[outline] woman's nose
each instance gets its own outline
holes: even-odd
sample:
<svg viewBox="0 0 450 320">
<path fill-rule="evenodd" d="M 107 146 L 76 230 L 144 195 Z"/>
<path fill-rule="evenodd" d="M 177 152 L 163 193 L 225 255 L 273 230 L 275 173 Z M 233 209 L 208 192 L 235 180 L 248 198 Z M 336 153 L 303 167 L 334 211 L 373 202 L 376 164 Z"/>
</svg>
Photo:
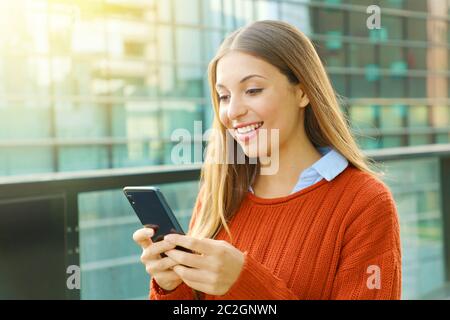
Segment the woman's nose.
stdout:
<svg viewBox="0 0 450 320">
<path fill-rule="evenodd" d="M 230 120 L 234 120 L 246 114 L 248 110 L 244 103 L 238 99 L 231 99 L 228 108 L 227 115 Z"/>
</svg>

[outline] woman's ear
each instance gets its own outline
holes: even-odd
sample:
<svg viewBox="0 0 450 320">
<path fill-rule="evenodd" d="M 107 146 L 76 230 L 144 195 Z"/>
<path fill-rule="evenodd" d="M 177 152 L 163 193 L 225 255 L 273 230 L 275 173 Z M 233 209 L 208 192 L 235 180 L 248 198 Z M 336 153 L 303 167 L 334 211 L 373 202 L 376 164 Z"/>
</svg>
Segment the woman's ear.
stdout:
<svg viewBox="0 0 450 320">
<path fill-rule="evenodd" d="M 296 89 L 296 90 L 298 105 L 301 108 L 303 108 L 309 105 L 310 102 L 308 97 L 306 93 L 304 92 L 302 87 L 300 86 L 302 85 L 298 85 Z"/>
</svg>

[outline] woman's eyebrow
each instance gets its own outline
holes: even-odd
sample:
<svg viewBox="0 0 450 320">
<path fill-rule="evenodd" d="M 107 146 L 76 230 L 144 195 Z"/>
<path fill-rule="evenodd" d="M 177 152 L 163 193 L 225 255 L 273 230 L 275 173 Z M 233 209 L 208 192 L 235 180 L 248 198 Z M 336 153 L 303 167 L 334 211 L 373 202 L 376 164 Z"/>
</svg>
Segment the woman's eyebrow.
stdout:
<svg viewBox="0 0 450 320">
<path fill-rule="evenodd" d="M 259 77 L 264 79 L 268 79 L 263 76 L 255 74 L 251 74 L 249 75 L 248 75 L 241 79 L 239 83 L 242 83 L 250 79 L 251 78 L 255 77 Z M 216 83 L 216 88 L 225 88 L 225 86 L 219 83 Z"/>
</svg>

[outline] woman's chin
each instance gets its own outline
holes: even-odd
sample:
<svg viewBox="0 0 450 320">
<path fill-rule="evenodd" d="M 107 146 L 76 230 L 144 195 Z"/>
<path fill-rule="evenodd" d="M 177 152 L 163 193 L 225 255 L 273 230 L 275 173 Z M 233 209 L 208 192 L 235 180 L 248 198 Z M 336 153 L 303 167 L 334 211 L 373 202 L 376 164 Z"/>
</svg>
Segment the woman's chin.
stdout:
<svg viewBox="0 0 450 320">
<path fill-rule="evenodd" d="M 267 157 L 268 155 L 267 153 L 263 152 L 254 146 L 250 145 L 241 145 L 243 151 L 248 158 L 253 159 L 264 157 Z"/>
</svg>

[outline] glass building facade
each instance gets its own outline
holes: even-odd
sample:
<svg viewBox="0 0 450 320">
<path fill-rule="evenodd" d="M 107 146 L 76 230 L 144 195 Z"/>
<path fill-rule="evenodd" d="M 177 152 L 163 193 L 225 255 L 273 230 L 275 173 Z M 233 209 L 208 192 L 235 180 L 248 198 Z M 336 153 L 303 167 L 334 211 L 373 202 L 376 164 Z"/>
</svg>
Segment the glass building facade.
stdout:
<svg viewBox="0 0 450 320">
<path fill-rule="evenodd" d="M 212 112 L 205 68 L 224 37 L 231 31 L 251 21 L 266 19 L 283 20 L 296 26 L 312 39 L 328 73 L 361 147 L 367 149 L 450 143 L 449 21 L 450 9 L 446 1 L 419 0 L 165 0 L 0 0 L 0 176 L 145 166 L 171 163 L 172 135 L 175 129 L 187 129 L 193 136 L 196 122 L 205 130 L 211 125 Z M 80 253 L 83 276 L 81 298 L 145 298 L 148 292 L 148 278 L 139 262 L 139 253 L 130 236 L 139 225 L 119 189 L 106 192 L 87 193 L 80 197 Z M 400 215 L 403 252 L 403 298 L 421 298 L 444 285 L 443 220 L 439 196 L 439 172 L 435 160 L 425 161 L 394 161 L 386 164 L 390 177 L 386 182 L 392 187 Z M 196 194 L 197 183 L 179 183 L 162 186 L 178 216 L 186 228 Z M 367 28 L 367 7 L 373 4 L 381 7 L 381 29 Z"/>
</svg>

